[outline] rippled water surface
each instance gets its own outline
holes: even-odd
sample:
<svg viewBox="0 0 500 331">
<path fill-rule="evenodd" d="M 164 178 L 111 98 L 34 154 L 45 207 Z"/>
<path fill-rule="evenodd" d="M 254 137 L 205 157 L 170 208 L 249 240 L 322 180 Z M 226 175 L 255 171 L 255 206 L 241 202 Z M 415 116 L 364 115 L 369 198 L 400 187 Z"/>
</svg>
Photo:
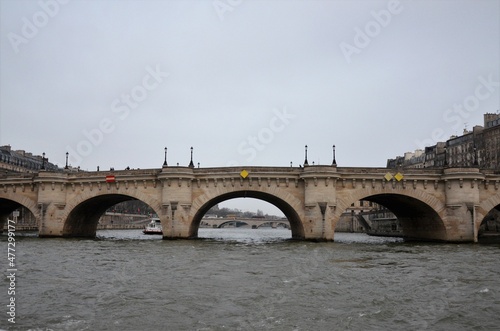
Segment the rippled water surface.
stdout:
<svg viewBox="0 0 500 331">
<path fill-rule="evenodd" d="M 97 239 L 41 239 L 34 236 L 16 237 L 17 261 L 16 295 L 17 311 L 15 326 L 7 322 L 8 315 L 4 312 L 0 321 L 0 329 L 15 330 L 350 330 L 490 330 L 500 329 L 500 245 L 406 243 L 394 238 L 381 238 L 358 234 L 336 233 L 334 243 L 291 242 L 289 230 L 270 229 L 248 230 L 226 229 L 200 229 L 200 240 L 162 240 L 157 236 L 143 236 L 140 230 L 99 231 Z M 6 308 L 9 282 L 4 278 L 1 298 Z M 0 239 L 6 253 L 7 237 L 4 233 Z M 4 273 L 7 268 L 6 262 L 2 262 Z"/>
</svg>

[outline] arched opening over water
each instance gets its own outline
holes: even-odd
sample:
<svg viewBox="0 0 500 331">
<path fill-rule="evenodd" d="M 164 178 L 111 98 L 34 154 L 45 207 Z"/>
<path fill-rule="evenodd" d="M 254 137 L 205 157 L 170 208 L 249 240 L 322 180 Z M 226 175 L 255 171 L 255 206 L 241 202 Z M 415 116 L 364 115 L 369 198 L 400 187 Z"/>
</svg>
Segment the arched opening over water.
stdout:
<svg viewBox="0 0 500 331">
<path fill-rule="evenodd" d="M 255 230 L 267 228 L 274 228 L 284 229 L 284 224 L 288 223 L 290 228 L 289 237 L 300 239 L 304 238 L 304 229 L 298 213 L 289 203 L 278 197 L 267 193 L 256 191 L 247 191 L 236 191 L 220 195 L 211 199 L 203 204 L 196 212 L 193 218 L 190 228 L 190 237 L 194 238 L 199 237 L 199 229 L 207 227 L 214 229 L 214 223 L 216 228 L 232 220 L 211 220 L 204 217 L 210 209 L 218 204 L 231 200 L 232 206 L 243 198 L 251 198 L 248 200 L 261 200 L 274 206 L 284 215 L 284 219 L 277 219 L 273 220 L 263 219 L 253 219 L 241 220 L 241 223 L 234 223 L 234 226 L 241 225 L 246 229 Z"/>
<path fill-rule="evenodd" d="M 134 197 L 120 194 L 106 194 L 90 198 L 77 204 L 69 213 L 65 221 L 63 232 L 63 236 L 68 237 L 95 237 L 99 222 L 101 220 L 100 228 L 105 229 L 137 229 L 144 228 L 150 217 L 157 216 L 152 214 L 151 211 L 156 213 L 152 207 L 146 203 Z M 137 204 L 128 204 L 135 207 L 127 207 L 126 202 L 137 202 Z M 129 210 L 130 208 L 136 209 L 138 205 L 140 210 Z M 148 211 L 144 212 L 145 207 L 149 207 Z"/>
<path fill-rule="evenodd" d="M 368 203 L 364 212 L 357 212 L 353 209 L 349 208 L 345 211 L 342 217 L 346 218 L 348 223 L 351 220 L 353 229 L 374 235 L 389 236 L 398 236 L 406 239 L 423 240 L 444 240 L 446 237 L 446 230 L 443 221 L 435 209 L 425 202 L 416 198 L 400 194 L 383 193 L 364 197 L 361 201 Z M 370 206 L 369 202 L 377 204 Z"/>
<path fill-rule="evenodd" d="M 489 241 L 500 242 L 500 205 L 497 205 L 486 214 L 481 223 L 478 232 L 478 242 L 484 242 Z"/>
<path fill-rule="evenodd" d="M 38 214 L 34 209 L 34 203 L 31 205 L 26 205 L 20 202 L 12 200 L 5 198 L 0 198 L 0 233 L 1 233 L 8 220 L 16 221 L 15 224 L 11 222 L 10 224 L 15 226 L 16 231 L 38 231 Z"/>
</svg>

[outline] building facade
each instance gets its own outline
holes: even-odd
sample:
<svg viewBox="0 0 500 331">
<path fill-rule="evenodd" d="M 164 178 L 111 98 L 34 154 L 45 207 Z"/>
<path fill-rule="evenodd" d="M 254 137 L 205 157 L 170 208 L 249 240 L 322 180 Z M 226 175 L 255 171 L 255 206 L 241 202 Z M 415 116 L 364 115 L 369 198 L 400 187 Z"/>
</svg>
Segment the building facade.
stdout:
<svg viewBox="0 0 500 331">
<path fill-rule="evenodd" d="M 4 173 L 13 172 L 37 172 L 42 169 L 53 171 L 61 170 L 57 166 L 49 162 L 48 159 L 43 156 L 38 155 L 34 155 L 23 150 L 12 150 L 10 145 L 6 145 L 4 146 L 0 146 L 0 171 Z"/>
<path fill-rule="evenodd" d="M 484 169 L 500 170 L 500 113 L 493 114 L 489 113 L 484 114 L 484 126 L 476 126 L 471 130 L 465 130 L 461 136 L 451 136 L 446 142 L 439 142 L 435 145 L 426 147 L 424 151 L 420 150 L 413 152 L 408 152 L 403 156 L 398 156 L 387 161 L 387 168 L 433 168 L 456 167 L 478 167 Z"/>
<path fill-rule="evenodd" d="M 485 126 L 483 132 L 483 144 L 482 157 L 485 167 L 491 169 L 500 169 L 500 114 L 485 114 Z"/>
</svg>

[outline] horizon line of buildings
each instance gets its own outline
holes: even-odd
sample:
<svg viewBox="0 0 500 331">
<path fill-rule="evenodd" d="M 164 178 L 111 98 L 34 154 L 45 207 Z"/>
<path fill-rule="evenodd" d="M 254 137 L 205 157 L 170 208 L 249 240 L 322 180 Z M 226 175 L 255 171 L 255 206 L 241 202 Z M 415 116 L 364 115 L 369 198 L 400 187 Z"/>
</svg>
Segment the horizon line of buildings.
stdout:
<svg viewBox="0 0 500 331">
<path fill-rule="evenodd" d="M 475 167 L 486 169 L 500 170 L 500 113 L 486 113 L 484 116 L 484 126 L 477 125 L 471 130 L 464 129 L 463 135 L 459 136 L 454 135 L 444 142 L 437 142 L 435 145 L 426 147 L 424 150 L 418 149 L 413 152 L 407 152 L 402 156 L 396 156 L 395 158 L 387 160 L 387 168 L 433 168 L 456 167 Z"/>
</svg>

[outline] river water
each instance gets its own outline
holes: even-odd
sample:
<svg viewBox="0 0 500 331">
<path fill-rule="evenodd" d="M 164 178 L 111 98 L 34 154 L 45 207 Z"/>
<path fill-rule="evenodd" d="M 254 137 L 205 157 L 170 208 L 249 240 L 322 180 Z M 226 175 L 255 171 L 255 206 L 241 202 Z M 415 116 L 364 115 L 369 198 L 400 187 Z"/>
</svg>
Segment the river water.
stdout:
<svg viewBox="0 0 500 331">
<path fill-rule="evenodd" d="M 7 308 L 9 280 L 5 278 L 0 289 L 3 311 L 0 326 L 2 330 L 490 330 L 500 329 L 500 245 L 407 243 L 394 238 L 371 237 L 363 234 L 335 233 L 335 242 L 323 243 L 290 241 L 291 231 L 283 229 L 200 229 L 201 240 L 162 240 L 157 236 L 144 236 L 140 230 L 98 231 L 97 239 L 41 239 L 34 235 L 16 236 L 16 324 L 8 322 Z M 7 253 L 7 237 L 5 233 L 0 238 L 2 246 Z M 8 267 L 6 262 L 1 265 L 5 273 Z"/>
</svg>

